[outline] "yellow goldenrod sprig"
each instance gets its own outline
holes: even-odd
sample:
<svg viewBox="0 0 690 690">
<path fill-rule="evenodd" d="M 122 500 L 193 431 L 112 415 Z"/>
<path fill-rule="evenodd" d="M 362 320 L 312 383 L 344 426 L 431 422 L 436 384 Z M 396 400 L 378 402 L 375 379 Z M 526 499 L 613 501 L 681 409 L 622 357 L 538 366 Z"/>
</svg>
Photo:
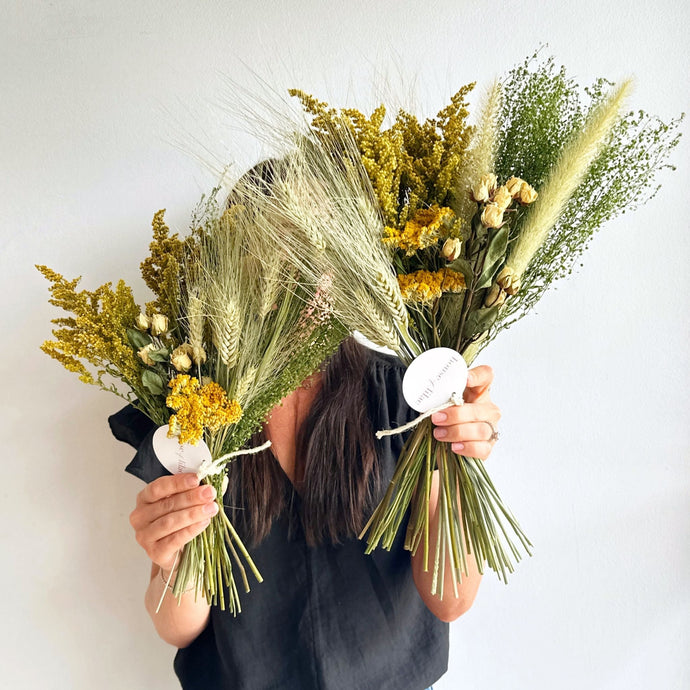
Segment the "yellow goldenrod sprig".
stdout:
<svg viewBox="0 0 690 690">
<path fill-rule="evenodd" d="M 80 277 L 69 281 L 61 275 L 44 265 L 35 266 L 51 284 L 50 288 L 51 296 L 50 303 L 72 313 L 73 317 L 54 319 L 53 323 L 60 327 L 53 330 L 54 341 L 45 341 L 41 349 L 69 370 L 77 373 L 83 382 L 97 385 L 106 390 L 113 390 L 112 385 L 103 382 L 103 376 L 107 374 L 119 378 L 131 387 L 135 387 L 139 379 L 140 365 L 132 348 L 127 339 L 127 329 L 134 323 L 139 311 L 129 287 L 121 279 L 114 290 L 109 282 L 92 291 L 77 290 Z M 91 364 L 96 370 L 95 376 L 85 367 L 84 362 Z"/>
<path fill-rule="evenodd" d="M 457 172 L 464 159 L 472 131 L 467 124 L 468 113 L 466 97 L 475 84 L 470 84 L 461 88 L 451 99 L 450 104 L 440 111 L 436 117 L 421 122 L 413 115 L 401 110 L 390 127 L 382 129 L 386 113 L 384 106 L 379 106 L 368 118 L 356 109 L 335 110 L 302 91 L 292 89 L 289 93 L 299 99 L 304 109 L 311 117 L 311 129 L 325 141 L 342 141 L 343 129 L 348 130 L 358 149 L 361 163 L 370 180 L 387 226 L 400 229 L 420 210 L 434 205 L 447 206 L 453 193 Z M 335 144 L 333 154 L 342 154 L 342 147 Z"/>
<path fill-rule="evenodd" d="M 183 240 L 178 237 L 177 233 L 170 235 L 170 230 L 164 220 L 165 208 L 155 213 L 152 222 L 153 238 L 149 246 L 150 254 L 140 265 L 141 275 L 146 284 L 156 296 L 155 300 L 147 304 L 147 312 L 158 312 L 166 315 L 172 319 L 176 319 L 178 312 L 178 302 L 186 275 L 180 270 L 184 262 L 188 267 L 194 263 L 189 260 L 198 250 L 198 238 L 195 232 Z"/>
<path fill-rule="evenodd" d="M 448 207 L 440 208 L 435 204 L 431 207 L 418 210 L 411 219 L 406 222 L 402 230 L 394 227 L 385 227 L 382 241 L 386 247 L 403 250 L 407 256 L 413 255 L 416 251 L 435 245 L 439 239 L 443 239 L 450 234 L 449 228 L 455 218 L 453 211 Z"/>
</svg>

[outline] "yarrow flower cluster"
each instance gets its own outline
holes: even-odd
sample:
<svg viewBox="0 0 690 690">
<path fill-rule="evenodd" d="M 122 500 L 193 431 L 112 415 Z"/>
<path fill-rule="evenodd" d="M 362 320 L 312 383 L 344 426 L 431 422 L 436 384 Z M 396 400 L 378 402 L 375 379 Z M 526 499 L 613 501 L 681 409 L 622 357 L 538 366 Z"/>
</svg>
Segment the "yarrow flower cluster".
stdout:
<svg viewBox="0 0 690 690">
<path fill-rule="evenodd" d="M 167 397 L 166 404 L 177 413 L 170 416 L 168 436 L 179 435 L 180 443 L 198 443 L 206 428 L 212 435 L 224 427 L 238 422 L 242 415 L 242 410 L 237 400 L 229 400 L 223 388 L 213 381 L 202 386 L 197 379 L 186 374 L 181 374 L 172 379 L 168 384 L 172 391 Z"/>
<path fill-rule="evenodd" d="M 398 281 L 403 299 L 407 302 L 419 302 L 425 304 L 431 303 L 437 299 L 445 292 L 457 293 L 462 291 L 466 288 L 465 277 L 460 273 L 447 268 L 444 268 L 434 272 L 423 270 L 419 270 L 409 274 L 398 275 Z"/>
</svg>

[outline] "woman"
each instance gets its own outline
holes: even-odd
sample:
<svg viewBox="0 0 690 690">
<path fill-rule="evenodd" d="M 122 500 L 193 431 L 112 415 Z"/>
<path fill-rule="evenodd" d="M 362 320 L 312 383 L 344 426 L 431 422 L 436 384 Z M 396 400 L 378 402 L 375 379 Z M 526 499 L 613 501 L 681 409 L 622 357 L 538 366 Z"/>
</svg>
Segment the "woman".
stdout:
<svg viewBox="0 0 690 690">
<path fill-rule="evenodd" d="M 448 625 L 472 605 L 481 577 L 471 555 L 468 559 L 470 574 L 459 584 L 456 598 L 447 572 L 443 601 L 431 595 L 431 572 L 424 572 L 422 548 L 414 557 L 403 549 L 404 524 L 390 552 L 379 549 L 367 556 L 357 536 L 387 485 L 405 437 L 401 435 L 375 440 L 374 430 L 404 423 L 415 416 L 401 396 L 402 365 L 397 359 L 377 353 L 348 338 L 324 368 L 276 406 L 262 432 L 273 443 L 270 452 L 242 458 L 231 466 L 230 487 L 223 504 L 242 535 L 252 546 L 252 556 L 266 579 L 244 598 L 243 611 L 235 618 L 187 592 L 179 605 L 166 587 L 179 550 L 206 527 L 217 508 L 212 487 L 200 486 L 195 475 L 162 476 L 152 455 L 147 421 L 130 407 L 110 419 L 115 436 L 140 447 L 128 470 L 150 482 L 140 493 L 130 518 L 137 540 L 151 560 L 151 576 L 144 601 L 159 636 L 179 649 L 174 668 L 184 688 L 209 688 L 310 690 L 314 688 L 424 690 L 447 671 Z M 435 437 L 467 455 L 487 459 L 495 442 L 494 428 L 501 414 L 488 393 L 493 374 L 487 366 L 471 369 L 463 404 L 433 415 Z M 438 484 L 434 482 L 430 504 L 431 550 L 433 554 Z"/>
</svg>

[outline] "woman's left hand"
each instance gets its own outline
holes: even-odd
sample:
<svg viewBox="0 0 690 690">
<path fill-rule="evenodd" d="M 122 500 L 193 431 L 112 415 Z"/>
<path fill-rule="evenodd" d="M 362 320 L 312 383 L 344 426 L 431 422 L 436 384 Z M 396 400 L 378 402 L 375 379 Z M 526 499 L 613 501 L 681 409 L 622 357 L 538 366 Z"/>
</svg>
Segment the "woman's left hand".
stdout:
<svg viewBox="0 0 690 690">
<path fill-rule="evenodd" d="M 431 418 L 435 426 L 434 435 L 437 440 L 451 443 L 452 450 L 465 456 L 485 460 L 489 455 L 497 439 L 497 424 L 501 416 L 500 410 L 491 400 L 489 391 L 493 378 L 493 370 L 488 366 L 482 365 L 469 370 L 467 385 L 463 395 L 465 404 L 461 406 L 453 406 L 434 414 Z"/>
</svg>

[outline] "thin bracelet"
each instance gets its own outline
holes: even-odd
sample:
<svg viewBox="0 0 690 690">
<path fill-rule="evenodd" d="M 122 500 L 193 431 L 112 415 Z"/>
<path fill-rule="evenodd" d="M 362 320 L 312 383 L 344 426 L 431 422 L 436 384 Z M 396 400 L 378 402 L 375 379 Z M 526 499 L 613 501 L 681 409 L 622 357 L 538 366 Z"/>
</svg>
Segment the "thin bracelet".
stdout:
<svg viewBox="0 0 690 690">
<path fill-rule="evenodd" d="M 169 579 L 171 578 L 172 572 L 167 578 L 164 576 L 164 572 L 162 567 L 160 567 L 159 570 L 160 577 L 162 581 L 165 585 L 168 590 L 174 591 L 174 585 L 170 585 Z M 182 593 L 186 593 L 195 588 L 193 582 L 190 586 L 185 589 Z"/>
</svg>

